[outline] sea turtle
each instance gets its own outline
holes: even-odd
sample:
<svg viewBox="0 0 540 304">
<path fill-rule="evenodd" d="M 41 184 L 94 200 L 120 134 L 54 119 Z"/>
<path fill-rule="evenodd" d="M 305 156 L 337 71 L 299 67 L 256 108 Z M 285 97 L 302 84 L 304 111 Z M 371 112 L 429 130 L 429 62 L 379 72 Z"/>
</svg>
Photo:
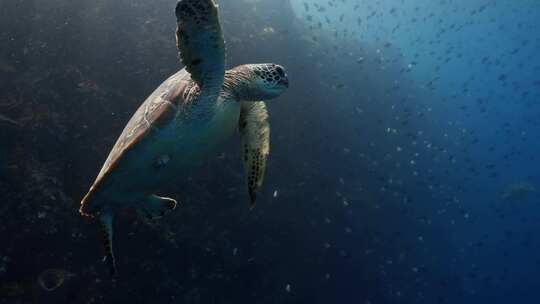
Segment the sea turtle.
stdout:
<svg viewBox="0 0 540 304">
<path fill-rule="evenodd" d="M 134 208 L 140 216 L 152 219 L 161 217 L 175 208 L 177 203 L 174 199 L 160 196 L 156 194 L 162 184 L 172 180 L 186 167 L 200 162 L 216 151 L 220 144 L 239 128 L 248 187 L 252 206 L 262 184 L 269 148 L 269 127 L 267 111 L 264 100 L 276 98 L 288 88 L 288 79 L 284 68 L 276 64 L 246 64 L 225 71 L 225 46 L 218 15 L 218 7 L 215 0 L 180 0 L 176 5 L 177 28 L 176 33 L 177 45 L 184 68 L 164 81 L 145 101 L 134 114 L 116 142 L 92 186 L 81 202 L 80 214 L 98 219 L 101 224 L 106 253 L 105 258 L 112 274 L 116 274 L 116 266 L 112 248 L 113 226 L 113 215 L 122 209 Z"/>
</svg>

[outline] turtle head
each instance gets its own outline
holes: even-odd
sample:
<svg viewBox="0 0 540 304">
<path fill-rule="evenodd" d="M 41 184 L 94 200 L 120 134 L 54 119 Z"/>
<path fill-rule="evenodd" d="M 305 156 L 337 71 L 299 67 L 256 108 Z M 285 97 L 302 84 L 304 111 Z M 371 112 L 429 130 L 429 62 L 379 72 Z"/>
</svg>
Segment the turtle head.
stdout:
<svg viewBox="0 0 540 304">
<path fill-rule="evenodd" d="M 289 86 L 288 77 L 286 73 L 285 68 L 279 65 L 273 64 L 257 64 L 251 66 L 254 79 L 254 87 L 260 90 L 263 95 L 268 96 L 261 99 L 268 99 L 277 97 L 283 93 Z"/>
<path fill-rule="evenodd" d="M 224 86 L 231 89 L 237 100 L 254 101 L 266 100 L 275 98 L 281 95 L 289 86 L 288 77 L 284 67 L 273 63 L 268 63 L 264 64 L 249 64 L 236 67 L 226 72 Z"/>
</svg>

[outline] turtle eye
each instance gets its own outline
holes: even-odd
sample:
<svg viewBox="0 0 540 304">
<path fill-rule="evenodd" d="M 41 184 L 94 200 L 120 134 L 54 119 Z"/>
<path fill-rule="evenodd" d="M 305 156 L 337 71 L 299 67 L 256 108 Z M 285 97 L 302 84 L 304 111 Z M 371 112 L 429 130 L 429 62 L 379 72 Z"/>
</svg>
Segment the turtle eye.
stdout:
<svg viewBox="0 0 540 304">
<path fill-rule="evenodd" d="M 284 77 L 284 72 L 282 68 L 281 67 L 277 67 L 276 70 L 280 77 Z"/>
</svg>

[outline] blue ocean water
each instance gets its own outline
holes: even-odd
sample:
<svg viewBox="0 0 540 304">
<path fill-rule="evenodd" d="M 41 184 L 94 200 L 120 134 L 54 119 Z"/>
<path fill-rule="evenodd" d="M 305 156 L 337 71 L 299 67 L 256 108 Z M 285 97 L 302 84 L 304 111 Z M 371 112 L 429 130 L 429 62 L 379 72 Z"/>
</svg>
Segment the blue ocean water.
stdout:
<svg viewBox="0 0 540 304">
<path fill-rule="evenodd" d="M 159 191 L 181 202 L 178 209 L 158 222 L 147 223 L 130 210 L 116 217 L 114 241 L 120 275 L 113 281 L 101 259 L 103 255 L 97 224 L 78 215 L 79 202 L 89 188 L 123 127 L 144 99 L 167 77 L 182 68 L 175 45 L 175 0 L 31 1 L 1 0 L 0 5 L 0 193 L 0 303 L 510 303 L 539 303 L 536 289 L 540 267 L 540 240 L 535 233 L 540 224 L 538 159 L 540 114 L 539 3 L 533 0 L 514 1 L 388 0 L 217 0 L 226 43 L 228 68 L 244 63 L 273 62 L 286 66 L 291 86 L 276 100 L 267 101 L 271 126 L 271 151 L 264 183 L 256 208 L 250 210 L 238 137 L 228 141 L 221 151 L 202 165 L 180 173 Z"/>
</svg>

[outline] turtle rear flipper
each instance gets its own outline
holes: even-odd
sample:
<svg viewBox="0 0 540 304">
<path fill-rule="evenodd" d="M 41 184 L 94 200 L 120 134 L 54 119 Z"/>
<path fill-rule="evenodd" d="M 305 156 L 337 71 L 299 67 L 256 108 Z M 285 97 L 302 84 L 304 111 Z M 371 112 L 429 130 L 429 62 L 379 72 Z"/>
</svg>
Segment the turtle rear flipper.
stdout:
<svg viewBox="0 0 540 304">
<path fill-rule="evenodd" d="M 109 268 L 111 276 L 115 277 L 117 274 L 116 262 L 115 259 L 112 245 L 113 229 L 113 214 L 109 212 L 105 212 L 107 213 L 102 213 L 99 217 L 100 226 L 102 234 L 102 236 L 105 252 L 104 262 L 106 262 Z"/>
<path fill-rule="evenodd" d="M 177 203 L 175 199 L 165 197 L 161 197 L 156 195 L 150 195 L 144 204 L 137 209 L 137 213 L 144 218 L 148 220 L 153 220 L 158 219 L 164 216 L 176 208 Z"/>
</svg>

